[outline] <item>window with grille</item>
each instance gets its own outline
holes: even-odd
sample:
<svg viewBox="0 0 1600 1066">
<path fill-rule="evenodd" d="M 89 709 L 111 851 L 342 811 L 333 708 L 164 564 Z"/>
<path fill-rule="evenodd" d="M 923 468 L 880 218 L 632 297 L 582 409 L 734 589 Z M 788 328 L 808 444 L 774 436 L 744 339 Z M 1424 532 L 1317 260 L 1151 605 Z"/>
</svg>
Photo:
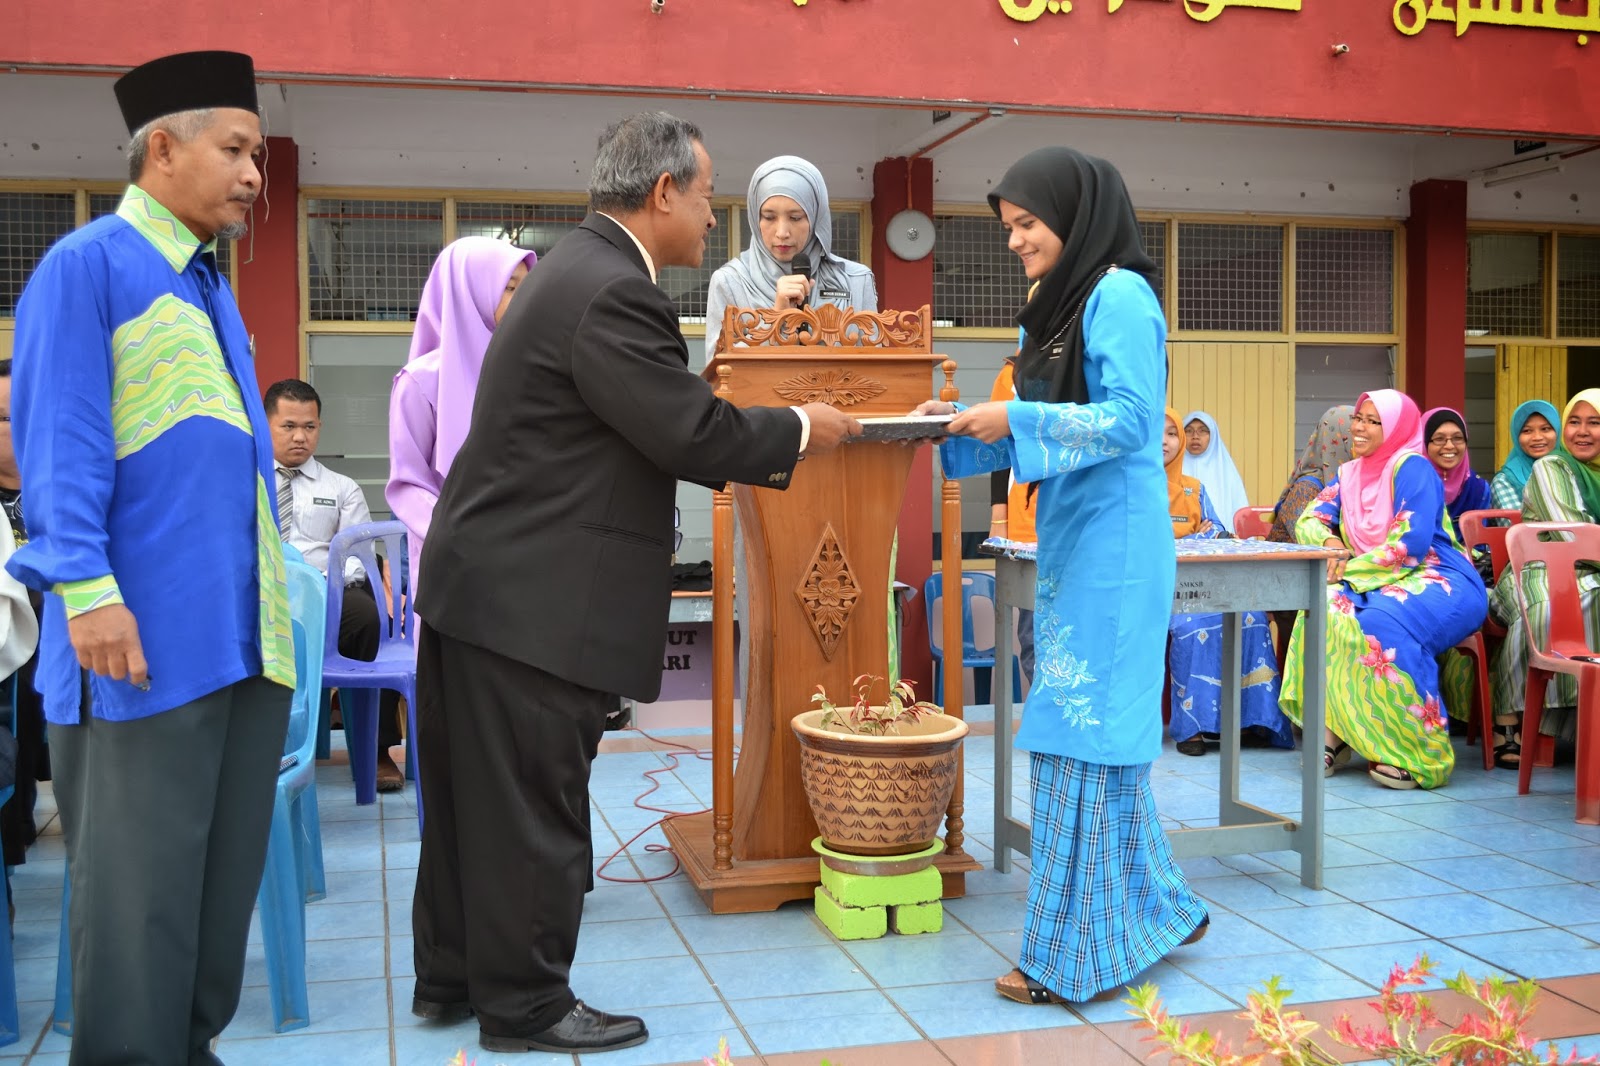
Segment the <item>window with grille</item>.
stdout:
<svg viewBox="0 0 1600 1066">
<path fill-rule="evenodd" d="M 832 230 L 831 251 L 835 256 L 863 263 L 865 259 L 861 245 L 861 212 L 859 208 L 851 207 L 838 209 L 832 213 Z"/>
<path fill-rule="evenodd" d="M 1177 271 L 1178 329 L 1191 330 L 1254 332 L 1276 332 L 1282 330 L 1283 266 L 1283 227 L 1276 224 L 1178 223 Z"/>
<path fill-rule="evenodd" d="M 580 204 L 482 203 L 462 202 L 457 205 L 457 236 L 485 236 L 535 251 L 541 257 L 547 254 L 558 241 L 577 228 L 587 214 L 587 206 Z"/>
<path fill-rule="evenodd" d="M 47 193 L 3 192 L 0 196 L 0 317 L 14 317 L 17 300 L 39 261 L 52 244 L 72 230 L 75 224 L 75 206 L 73 193 Z"/>
<path fill-rule="evenodd" d="M 934 216 L 935 237 L 933 256 L 934 287 L 933 312 L 937 326 L 1015 328 L 1015 315 L 1026 301 L 1030 284 L 1016 255 L 1008 249 L 1006 235 L 998 219 L 992 215 L 950 215 Z"/>
<path fill-rule="evenodd" d="M 1151 283 L 1158 300 L 1165 306 L 1165 296 L 1164 292 L 1167 244 L 1167 222 L 1160 220 L 1141 220 L 1138 224 L 1140 237 L 1147 255 L 1155 263 L 1156 271 Z"/>
<path fill-rule="evenodd" d="M 312 321 L 414 321 L 421 290 L 443 244 L 443 201 L 313 199 L 307 201 L 307 226 L 310 317 Z"/>
<path fill-rule="evenodd" d="M 1383 229 L 1301 226 L 1296 229 L 1295 261 L 1296 329 L 1306 332 L 1392 333 L 1394 326 L 1394 230 Z"/>
<path fill-rule="evenodd" d="M 1545 332 L 1544 304 L 1545 288 L 1546 237 L 1541 234 L 1469 234 L 1468 242 L 1466 329 L 1477 335 L 1542 336 Z"/>
<path fill-rule="evenodd" d="M 1558 237 L 1557 332 L 1561 337 L 1600 338 L 1600 236 L 1576 235 L 1562 235 Z"/>
</svg>

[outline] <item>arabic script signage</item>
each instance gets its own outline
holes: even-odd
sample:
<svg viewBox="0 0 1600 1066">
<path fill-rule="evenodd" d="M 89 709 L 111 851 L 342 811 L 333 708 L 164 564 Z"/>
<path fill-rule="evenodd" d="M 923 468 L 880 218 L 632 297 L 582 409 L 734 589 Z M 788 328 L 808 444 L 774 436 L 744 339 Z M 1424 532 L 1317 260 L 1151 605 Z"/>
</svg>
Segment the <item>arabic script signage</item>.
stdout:
<svg viewBox="0 0 1600 1066">
<path fill-rule="evenodd" d="M 1473 23 L 1553 30 L 1575 33 L 1578 45 L 1587 45 L 1589 33 L 1600 33 L 1600 0 L 1396 0 L 1393 7 L 1393 25 L 1405 36 L 1418 35 L 1430 21 L 1452 23 L 1459 38 Z M 1184 11 L 1196 22 L 1212 22 L 1227 8 L 1250 8 L 1294 12 L 1302 11 L 1302 0 L 1181 0 Z M 1004 15 L 1019 22 L 1033 22 L 1046 14 L 1070 14 L 1074 9 L 1073 0 L 998 0 Z M 1108 13 L 1120 11 L 1126 0 L 1107 0 Z M 1559 9 L 1575 9 L 1581 4 L 1587 8 L 1583 14 Z M 1331 5 L 1336 0 L 1323 0 Z"/>
<path fill-rule="evenodd" d="M 1587 0 L 1587 14 L 1563 14 L 1555 9 L 1563 4 L 1574 7 L 1583 0 L 1453 0 L 1397 0 L 1393 13 L 1395 27 L 1408 36 L 1420 33 L 1429 21 L 1440 21 L 1454 24 L 1456 36 L 1462 36 L 1473 23 L 1558 30 L 1577 33 L 1577 44 L 1586 46 L 1589 32 L 1600 33 L 1600 0 Z"/>
<path fill-rule="evenodd" d="M 1183 6 L 1188 15 L 1196 21 L 1209 22 L 1214 19 L 1225 9 L 1231 7 L 1261 8 L 1288 11 L 1301 11 L 1302 0 L 1183 0 Z M 1021 22 L 1033 22 L 1046 13 L 1067 14 L 1073 10 L 1072 0 L 999 0 L 1001 9 L 1008 17 Z M 1125 0 L 1107 0 L 1107 10 L 1113 14 L 1122 7 Z"/>
</svg>

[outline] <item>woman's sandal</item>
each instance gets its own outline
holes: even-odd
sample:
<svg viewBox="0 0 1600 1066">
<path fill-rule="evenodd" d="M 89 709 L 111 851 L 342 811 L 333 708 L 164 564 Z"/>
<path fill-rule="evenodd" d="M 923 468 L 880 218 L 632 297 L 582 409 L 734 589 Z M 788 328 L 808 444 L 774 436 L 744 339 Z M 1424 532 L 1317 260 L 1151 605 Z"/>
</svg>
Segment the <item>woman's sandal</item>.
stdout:
<svg viewBox="0 0 1600 1066">
<path fill-rule="evenodd" d="M 1185 946 L 1195 944 L 1204 938 L 1208 931 L 1210 923 L 1209 914 L 1200 920 L 1200 922 L 1185 939 L 1180 942 L 1180 946 Z"/>
<path fill-rule="evenodd" d="M 1400 767 L 1374 763 L 1369 770 L 1369 777 L 1379 784 L 1385 787 L 1398 790 L 1406 790 L 1418 788 L 1418 784 L 1409 772 Z M 1394 772 L 1386 774 L 1385 770 Z"/>
<path fill-rule="evenodd" d="M 1176 749 L 1178 753 L 1188 756 L 1203 756 L 1206 751 L 1206 744 L 1201 734 L 1197 734 L 1187 739 L 1176 742 Z"/>
<path fill-rule="evenodd" d="M 1494 748 L 1494 762 L 1497 767 L 1516 770 L 1520 767 L 1521 748 L 1520 741 L 1520 721 L 1504 724 L 1496 723 L 1494 730 L 1496 740 Z"/>
<path fill-rule="evenodd" d="M 1021 972 L 1019 968 L 1013 970 L 995 981 L 996 991 L 1006 999 L 1027 1005 L 1066 1005 L 1073 1001 L 1067 1000 Z M 1124 993 L 1123 985 L 1097 993 L 1084 1002 L 1104 1002 L 1121 998 Z"/>
<path fill-rule="evenodd" d="M 1350 762 L 1353 755 L 1353 749 L 1347 743 L 1341 742 L 1336 746 L 1324 745 L 1324 771 L 1325 777 L 1331 777 L 1337 769 Z"/>
</svg>

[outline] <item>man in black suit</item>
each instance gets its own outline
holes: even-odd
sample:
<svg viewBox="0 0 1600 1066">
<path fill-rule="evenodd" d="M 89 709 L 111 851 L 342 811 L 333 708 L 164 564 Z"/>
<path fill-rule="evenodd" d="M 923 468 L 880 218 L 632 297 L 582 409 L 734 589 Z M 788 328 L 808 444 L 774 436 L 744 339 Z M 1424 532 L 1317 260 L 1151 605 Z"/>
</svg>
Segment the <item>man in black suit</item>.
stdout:
<svg viewBox="0 0 1600 1066">
<path fill-rule="evenodd" d="M 413 1012 L 436 1020 L 476 1012 L 484 1049 L 584 1053 L 633 1046 L 648 1037 L 642 1019 L 595 1011 L 573 996 L 568 978 L 594 855 L 588 825 L 588 780 L 613 693 L 651 701 L 658 695 L 669 608 L 672 516 L 678 478 L 720 487 L 729 480 L 785 489 L 796 461 L 862 432 L 858 422 L 826 405 L 740 409 L 714 396 L 709 386 L 691 372 L 674 302 L 654 283 L 659 266 L 699 266 L 712 225 L 712 163 L 695 126 L 661 112 L 633 116 L 603 133 L 590 181 L 591 215 L 544 258 L 519 289 L 487 352 L 469 433 L 443 488 L 419 565 L 418 751 L 426 810 L 414 910 L 416 979 Z"/>
</svg>

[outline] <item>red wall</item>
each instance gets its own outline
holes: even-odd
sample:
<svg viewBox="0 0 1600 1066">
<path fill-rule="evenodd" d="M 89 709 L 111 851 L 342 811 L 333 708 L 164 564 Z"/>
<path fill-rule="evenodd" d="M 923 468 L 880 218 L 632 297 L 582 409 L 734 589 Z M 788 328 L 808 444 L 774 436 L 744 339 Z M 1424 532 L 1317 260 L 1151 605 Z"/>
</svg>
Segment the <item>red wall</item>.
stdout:
<svg viewBox="0 0 1600 1066">
<path fill-rule="evenodd" d="M 263 394 L 267 386 L 281 379 L 300 377 L 299 332 L 300 307 L 297 224 L 298 198 L 298 149 L 291 138 L 270 136 L 267 140 L 264 193 L 255 204 L 250 233 L 236 245 L 238 296 L 241 314 L 255 344 L 256 372 Z"/>
<path fill-rule="evenodd" d="M 651 15 L 648 0 L 532 0 L 509 6 L 496 0 L 462 0 L 444 7 L 426 0 L 279 0 L 259 5 L 199 4 L 189 0 L 58 0 L 10 4 L 0 45 L 0 66 L 124 68 L 170 51 L 247 45 L 263 74 L 559 87 L 598 85 L 692 93 L 769 93 L 975 103 L 1050 109 L 1104 109 L 1169 116 L 1224 116 L 1381 126 L 1600 136 L 1600 25 L 1587 47 L 1571 32 L 1521 26 L 1427 24 L 1415 37 L 1399 33 L 1389 0 L 1305 0 L 1302 12 L 1222 7 L 1228 0 L 1129 0 L 1115 13 L 1093 0 L 1022 23 L 1008 16 L 999 0 L 812 0 L 802 8 L 786 0 L 666 0 L 664 13 Z M 1562 14 L 1578 22 L 1585 0 L 1558 0 Z M 1212 21 L 1199 22 L 1188 10 L 1217 12 Z M 776 63 L 774 52 L 810 61 Z M 1015 8 L 1043 0 L 1004 0 Z"/>
<path fill-rule="evenodd" d="M 1467 185 L 1464 181 L 1428 180 L 1410 187 L 1411 214 L 1406 224 L 1406 373 L 1403 387 L 1423 410 L 1442 405 L 1464 411 L 1467 238 Z"/>
<path fill-rule="evenodd" d="M 933 301 L 933 256 L 914 261 L 902 260 L 889 251 L 885 238 L 890 217 L 909 206 L 931 214 L 933 198 L 932 160 L 895 158 L 881 161 L 874 168 L 874 192 L 872 204 L 872 257 L 881 308 L 916 309 Z M 933 477 L 932 448 L 919 448 L 908 481 L 909 489 L 901 505 L 896 579 L 913 586 L 918 594 L 908 605 L 902 632 L 901 675 L 914 681 L 925 694 L 931 691 L 931 660 L 926 622 L 926 604 L 921 595 L 924 582 L 933 571 L 932 552 L 933 498 L 928 486 L 938 486 Z M 911 203 L 907 203 L 907 168 L 911 173 L 910 191 Z"/>
</svg>

